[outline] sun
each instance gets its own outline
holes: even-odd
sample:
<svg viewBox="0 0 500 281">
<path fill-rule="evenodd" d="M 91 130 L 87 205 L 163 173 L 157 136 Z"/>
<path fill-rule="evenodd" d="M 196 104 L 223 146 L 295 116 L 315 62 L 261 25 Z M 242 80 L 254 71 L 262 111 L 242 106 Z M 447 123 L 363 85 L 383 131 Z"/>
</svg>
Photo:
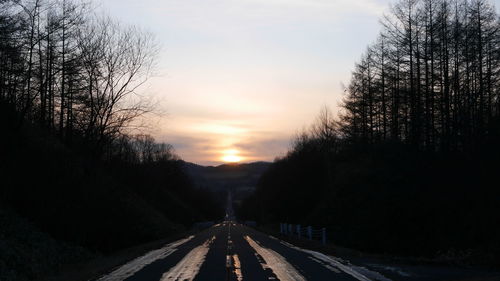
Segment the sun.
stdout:
<svg viewBox="0 0 500 281">
<path fill-rule="evenodd" d="M 222 161 L 226 162 L 227 163 L 237 163 L 242 161 L 242 157 L 238 155 L 240 153 L 236 150 L 227 150 L 223 152 Z"/>
<path fill-rule="evenodd" d="M 222 157 L 222 159 L 224 162 L 233 163 L 237 163 L 241 161 L 241 157 L 234 155 L 226 155 Z"/>
</svg>

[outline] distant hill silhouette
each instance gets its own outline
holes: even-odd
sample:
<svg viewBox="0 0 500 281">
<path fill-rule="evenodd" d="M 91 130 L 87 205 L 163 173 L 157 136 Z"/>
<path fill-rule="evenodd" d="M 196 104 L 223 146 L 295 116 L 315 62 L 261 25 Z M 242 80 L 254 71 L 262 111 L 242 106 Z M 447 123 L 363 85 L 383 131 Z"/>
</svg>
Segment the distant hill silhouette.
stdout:
<svg viewBox="0 0 500 281">
<path fill-rule="evenodd" d="M 188 162 L 182 161 L 186 172 L 191 178 L 196 186 L 200 188 L 207 189 L 214 192 L 224 192 L 230 189 L 233 193 L 233 198 L 236 200 L 242 199 L 250 194 L 254 191 L 261 176 L 270 167 L 271 163 L 267 162 L 258 162 L 239 164 L 225 164 L 217 166 L 203 166 Z"/>
</svg>

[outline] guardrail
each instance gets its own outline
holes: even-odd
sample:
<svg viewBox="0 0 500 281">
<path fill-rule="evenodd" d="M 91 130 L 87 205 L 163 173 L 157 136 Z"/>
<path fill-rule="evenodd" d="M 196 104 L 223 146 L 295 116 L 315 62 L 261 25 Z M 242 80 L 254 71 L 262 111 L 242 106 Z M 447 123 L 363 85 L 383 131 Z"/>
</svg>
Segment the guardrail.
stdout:
<svg viewBox="0 0 500 281">
<path fill-rule="evenodd" d="M 297 225 L 285 223 L 280 223 L 280 233 L 284 235 L 294 236 L 300 239 L 302 238 L 306 238 L 310 240 L 317 240 L 321 241 L 324 246 L 326 243 L 326 228 L 315 229 L 311 226 L 302 227 L 300 224 Z"/>
</svg>

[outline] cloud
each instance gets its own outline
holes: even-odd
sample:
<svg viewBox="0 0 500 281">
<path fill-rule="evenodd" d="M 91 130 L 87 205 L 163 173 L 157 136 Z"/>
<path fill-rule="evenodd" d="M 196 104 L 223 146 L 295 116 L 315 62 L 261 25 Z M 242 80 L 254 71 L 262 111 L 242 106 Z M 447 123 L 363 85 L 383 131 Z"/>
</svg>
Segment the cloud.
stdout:
<svg viewBox="0 0 500 281">
<path fill-rule="evenodd" d="M 155 138 L 173 144 L 178 154 L 186 160 L 202 164 L 218 164 L 223 150 L 235 149 L 249 161 L 270 160 L 286 152 L 294 132 L 312 121 L 323 104 L 335 106 L 340 98 L 340 80 L 345 82 L 355 61 L 376 33 L 377 19 L 389 0 L 145 0 L 101 0 L 111 13 L 128 23 L 138 24 L 152 30 L 164 46 L 159 63 L 159 73 L 169 73 L 167 77 L 154 78 L 148 92 L 156 92 L 163 100 L 162 108 L 169 115 L 155 125 Z"/>
<path fill-rule="evenodd" d="M 291 138 L 289 137 L 269 137 L 273 134 L 269 134 L 267 139 L 250 139 L 236 144 L 234 146 L 247 154 L 242 154 L 252 160 L 265 160 L 269 161 L 276 157 L 285 155 L 284 154 L 289 150 Z"/>
<path fill-rule="evenodd" d="M 261 4 L 284 6 L 305 8 L 326 9 L 334 9 L 338 13 L 344 13 L 348 11 L 354 12 L 376 13 L 380 13 L 385 9 L 385 4 L 372 0 L 305 0 L 245 0 L 248 2 L 263 3 Z"/>
<path fill-rule="evenodd" d="M 167 142 L 173 145 L 175 150 L 184 160 L 204 165 L 214 165 L 221 164 L 224 151 L 236 150 L 239 156 L 243 157 L 243 162 L 264 161 L 272 161 L 276 156 L 280 156 L 285 154 L 289 147 L 290 141 L 290 136 L 279 132 L 252 129 L 247 125 L 242 125 L 245 131 L 238 131 L 232 136 L 226 132 L 214 131 L 207 131 L 201 133 L 191 130 L 187 130 L 184 132 L 170 132 L 168 136 L 158 137 L 159 141 Z"/>
<path fill-rule="evenodd" d="M 168 28 L 193 32 L 198 36 L 207 38 L 233 35 L 244 32 L 238 39 L 249 38 L 266 29 L 278 26 L 289 26 L 293 27 L 293 23 L 305 24 L 309 21 L 315 22 L 319 20 L 323 21 L 334 22 L 346 17 L 369 15 L 380 16 L 387 5 L 387 1 L 365 0 L 233 0 L 169 0 L 165 1 L 143 0 L 141 4 L 150 18 L 160 25 L 165 21 L 169 23 Z"/>
</svg>

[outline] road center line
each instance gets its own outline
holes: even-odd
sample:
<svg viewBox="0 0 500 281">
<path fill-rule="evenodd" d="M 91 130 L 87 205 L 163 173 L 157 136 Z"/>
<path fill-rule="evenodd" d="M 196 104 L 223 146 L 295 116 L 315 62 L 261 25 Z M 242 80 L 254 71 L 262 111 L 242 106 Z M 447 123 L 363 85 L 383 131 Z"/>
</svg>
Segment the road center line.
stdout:
<svg viewBox="0 0 500 281">
<path fill-rule="evenodd" d="M 243 279 L 243 277 L 241 269 L 241 263 L 237 254 L 235 254 L 232 256 L 233 264 L 233 271 L 236 276 L 238 281 L 242 281 Z"/>
<path fill-rule="evenodd" d="M 261 264 L 265 270 L 266 266 L 271 269 L 276 276 L 280 281 L 306 281 L 305 277 L 302 276 L 291 264 L 287 262 L 285 258 L 276 252 L 271 249 L 260 246 L 259 244 L 248 236 L 244 236 L 246 240 L 250 245 L 264 260 L 266 264 L 265 265 Z"/>
<path fill-rule="evenodd" d="M 196 276 L 205 260 L 207 254 L 213 241 L 215 240 L 215 235 L 210 239 L 209 239 L 199 246 L 190 251 L 177 265 L 172 268 L 167 272 L 162 275 L 161 281 L 168 281 L 172 280 L 183 281 L 192 281 Z"/>
</svg>

